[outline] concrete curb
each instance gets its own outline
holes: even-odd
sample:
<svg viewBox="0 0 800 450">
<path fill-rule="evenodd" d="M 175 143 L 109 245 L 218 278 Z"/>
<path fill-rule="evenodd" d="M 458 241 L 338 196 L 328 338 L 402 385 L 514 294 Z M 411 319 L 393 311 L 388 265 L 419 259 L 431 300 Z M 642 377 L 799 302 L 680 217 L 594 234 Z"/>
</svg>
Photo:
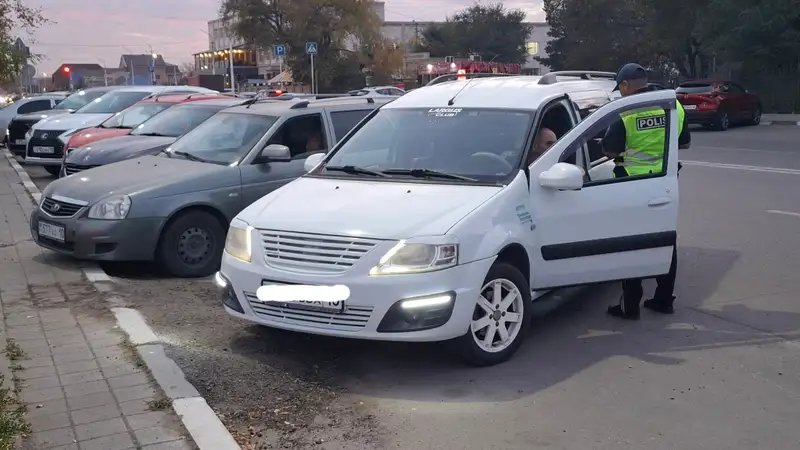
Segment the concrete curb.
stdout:
<svg viewBox="0 0 800 450">
<path fill-rule="evenodd" d="M 762 119 L 761 125 L 770 125 L 791 126 L 800 126 L 800 121 L 779 120 L 767 121 L 763 121 Z"/>
<path fill-rule="evenodd" d="M 242 450 L 233 437 L 205 400 L 193 385 L 186 380 L 185 375 L 173 360 L 166 355 L 158 337 L 146 322 L 145 318 L 137 310 L 116 306 L 122 303 L 119 299 L 110 296 L 108 302 L 120 328 L 124 331 L 135 348 L 138 356 L 142 359 L 158 385 L 171 402 L 174 410 L 200 450 Z M 17 162 L 14 156 L 7 148 L 2 148 L 3 152 L 11 165 L 20 177 L 23 185 L 37 206 L 43 196 L 22 166 Z M 109 285 L 113 281 L 98 265 L 82 268 L 84 275 L 98 291 L 106 293 L 113 292 Z"/>
</svg>

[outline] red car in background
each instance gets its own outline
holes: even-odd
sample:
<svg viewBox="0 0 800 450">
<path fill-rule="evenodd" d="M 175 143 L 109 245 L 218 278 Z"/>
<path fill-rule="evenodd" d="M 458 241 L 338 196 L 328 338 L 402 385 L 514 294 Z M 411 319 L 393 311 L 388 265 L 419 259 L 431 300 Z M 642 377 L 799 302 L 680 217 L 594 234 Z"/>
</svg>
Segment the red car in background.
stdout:
<svg viewBox="0 0 800 450">
<path fill-rule="evenodd" d="M 157 96 L 143 100 L 116 114 L 95 128 L 89 128 L 76 133 L 67 141 L 65 156 L 68 152 L 80 147 L 102 140 L 124 135 L 130 134 L 132 130 L 157 114 L 175 105 L 187 102 L 221 98 L 220 94 L 172 94 L 161 96 Z"/>
<path fill-rule="evenodd" d="M 689 124 L 702 124 L 705 128 L 723 131 L 733 124 L 740 124 L 757 125 L 761 122 L 762 108 L 759 97 L 749 92 L 739 84 L 730 81 L 710 80 L 696 80 L 681 83 L 676 90 L 677 98 L 684 108 Z"/>
</svg>

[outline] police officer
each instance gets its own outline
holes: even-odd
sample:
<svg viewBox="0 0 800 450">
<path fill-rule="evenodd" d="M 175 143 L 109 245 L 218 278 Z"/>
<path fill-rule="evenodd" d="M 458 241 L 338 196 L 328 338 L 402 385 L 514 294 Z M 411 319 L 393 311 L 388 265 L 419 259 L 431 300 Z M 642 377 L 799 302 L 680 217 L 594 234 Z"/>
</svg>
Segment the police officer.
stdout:
<svg viewBox="0 0 800 450">
<path fill-rule="evenodd" d="M 615 177 L 633 176 L 661 172 L 663 168 L 666 132 L 664 125 L 659 128 L 648 127 L 640 130 L 637 126 L 638 119 L 645 117 L 655 119 L 652 124 L 664 124 L 657 119 L 664 116 L 664 109 L 657 108 L 624 115 L 608 129 L 602 141 L 604 154 L 616 162 L 614 173 Z M 677 267 L 676 247 L 673 247 L 672 259 L 669 273 L 656 278 L 657 286 L 654 297 L 644 302 L 645 307 L 659 313 L 672 314 L 675 297 L 673 293 Z M 641 278 L 622 281 L 623 295 L 620 304 L 608 308 L 608 313 L 615 317 L 634 320 L 638 319 L 640 314 L 639 307 L 643 294 Z M 653 90 L 647 84 L 647 73 L 643 67 L 637 64 L 630 63 L 623 66 L 617 74 L 615 90 L 619 90 L 623 97 Z M 677 102 L 679 125 L 679 149 L 690 148 L 691 138 L 683 107 Z"/>
</svg>

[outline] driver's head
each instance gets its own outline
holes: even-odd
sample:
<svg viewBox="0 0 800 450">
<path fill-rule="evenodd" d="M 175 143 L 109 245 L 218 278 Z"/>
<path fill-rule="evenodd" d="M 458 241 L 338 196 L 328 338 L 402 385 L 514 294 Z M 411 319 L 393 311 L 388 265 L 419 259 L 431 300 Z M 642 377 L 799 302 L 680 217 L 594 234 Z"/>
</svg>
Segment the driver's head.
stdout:
<svg viewBox="0 0 800 450">
<path fill-rule="evenodd" d="M 553 131 L 548 128 L 542 127 L 535 137 L 531 151 L 528 158 L 528 164 L 532 163 L 548 150 L 556 141 L 557 137 Z"/>
<path fill-rule="evenodd" d="M 318 151 L 322 150 L 322 138 L 319 132 L 314 132 L 309 135 L 307 140 L 306 147 L 306 151 L 309 152 L 314 151 Z"/>
</svg>

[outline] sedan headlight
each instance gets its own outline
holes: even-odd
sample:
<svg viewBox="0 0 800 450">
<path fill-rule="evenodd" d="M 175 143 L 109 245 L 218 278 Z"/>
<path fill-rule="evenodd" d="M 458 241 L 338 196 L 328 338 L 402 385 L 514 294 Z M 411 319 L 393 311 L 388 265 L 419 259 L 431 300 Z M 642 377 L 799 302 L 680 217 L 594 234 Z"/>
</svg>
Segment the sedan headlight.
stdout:
<svg viewBox="0 0 800 450">
<path fill-rule="evenodd" d="M 125 218 L 130 210 L 131 200 L 127 195 L 112 197 L 102 200 L 94 205 L 90 208 L 88 216 L 90 219 L 113 220 L 121 220 Z"/>
<path fill-rule="evenodd" d="M 69 142 L 70 138 L 75 134 L 84 129 L 81 128 L 77 128 L 79 129 L 75 129 L 67 131 L 58 136 L 59 141 L 60 141 L 65 145 Z"/>
<path fill-rule="evenodd" d="M 25 134 L 24 138 L 25 136 L 26 142 L 28 139 L 29 141 L 32 136 L 33 131 L 30 128 Z"/>
<path fill-rule="evenodd" d="M 251 235 L 253 228 L 244 222 L 239 220 L 234 220 L 231 224 L 226 239 L 224 251 L 233 257 L 245 262 L 251 262 Z"/>
<path fill-rule="evenodd" d="M 415 240 L 405 241 L 400 242 L 383 256 L 378 264 L 370 270 L 370 275 L 390 275 L 410 273 L 423 273 L 441 270 L 455 266 L 458 262 L 458 244 L 454 242 L 435 243 L 431 242 L 419 242 Z"/>
</svg>

